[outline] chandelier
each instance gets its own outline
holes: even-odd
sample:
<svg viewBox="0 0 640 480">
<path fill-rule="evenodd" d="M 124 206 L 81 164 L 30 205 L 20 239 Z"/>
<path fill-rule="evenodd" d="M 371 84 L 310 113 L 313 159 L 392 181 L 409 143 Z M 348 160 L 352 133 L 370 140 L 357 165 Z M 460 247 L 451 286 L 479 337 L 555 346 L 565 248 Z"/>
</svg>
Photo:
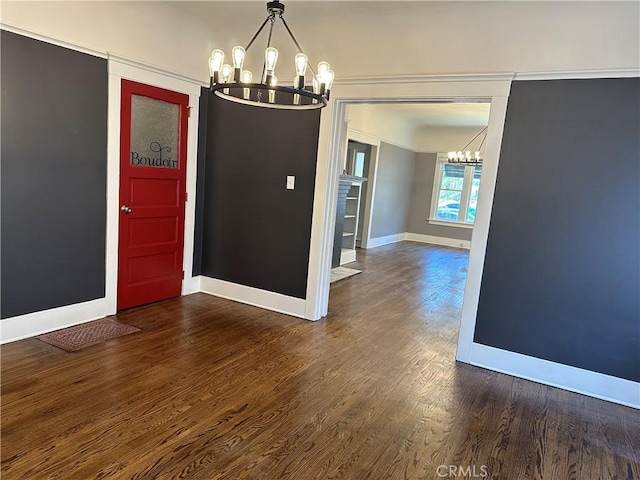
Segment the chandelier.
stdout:
<svg viewBox="0 0 640 480">
<path fill-rule="evenodd" d="M 475 165 L 481 165 L 483 160 L 480 156 L 480 151 L 486 139 L 488 126 L 485 127 L 469 142 L 459 151 L 452 151 L 448 152 L 448 163 L 474 166 Z M 473 156 L 470 150 L 465 150 L 484 133 L 484 136 Z"/>
<path fill-rule="evenodd" d="M 210 81 L 210 90 L 223 99 L 253 106 L 286 109 L 313 109 L 324 108 L 327 104 L 335 74 L 326 61 L 319 62 L 316 73 L 309 64 L 307 55 L 303 51 L 284 18 L 285 5 L 278 1 L 267 2 L 267 17 L 246 47 L 234 46 L 231 52 L 232 64 L 224 63 L 225 57 L 223 50 L 214 49 L 209 59 Z M 274 71 L 278 58 L 278 50 L 271 45 L 272 31 L 279 18 L 299 52 L 294 59 L 296 74 L 290 86 L 279 83 Z M 270 24 L 267 44 L 264 53 L 264 65 L 257 83 L 252 72 L 243 69 L 245 55 L 268 23 Z M 308 67 L 312 73 L 311 83 L 307 81 L 306 73 Z"/>
</svg>

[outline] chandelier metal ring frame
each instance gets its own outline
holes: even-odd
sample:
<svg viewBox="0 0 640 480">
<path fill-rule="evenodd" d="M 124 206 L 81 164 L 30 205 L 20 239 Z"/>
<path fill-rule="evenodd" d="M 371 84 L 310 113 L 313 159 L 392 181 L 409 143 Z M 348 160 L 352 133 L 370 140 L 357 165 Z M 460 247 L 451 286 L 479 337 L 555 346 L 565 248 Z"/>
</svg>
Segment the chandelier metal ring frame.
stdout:
<svg viewBox="0 0 640 480">
<path fill-rule="evenodd" d="M 334 74 L 327 62 L 319 62 L 317 74 L 308 62 L 308 58 L 283 17 L 285 5 L 278 1 L 267 2 L 268 16 L 251 39 L 245 48 L 237 46 L 232 49 L 233 66 L 224 63 L 224 53 L 220 50 L 214 50 L 209 60 L 210 72 L 210 91 L 223 99 L 247 105 L 268 108 L 305 110 L 322 108 L 327 106 Z M 288 34 L 298 50 L 295 60 L 297 74 L 293 81 L 292 86 L 278 85 L 274 72 L 278 54 L 277 49 L 271 46 L 273 29 L 277 19 L 281 20 Z M 245 54 L 265 28 L 268 22 L 270 26 L 261 78 L 261 83 L 251 82 L 253 76 L 250 72 L 242 70 Z M 305 86 L 305 75 L 308 67 L 313 74 L 312 85 Z"/>
</svg>

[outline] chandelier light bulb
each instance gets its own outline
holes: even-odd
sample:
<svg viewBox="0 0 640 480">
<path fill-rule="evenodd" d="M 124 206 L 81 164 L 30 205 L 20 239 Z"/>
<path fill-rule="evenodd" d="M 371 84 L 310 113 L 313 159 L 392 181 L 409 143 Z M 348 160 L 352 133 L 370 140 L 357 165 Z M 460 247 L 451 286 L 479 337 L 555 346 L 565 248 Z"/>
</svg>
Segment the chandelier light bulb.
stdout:
<svg viewBox="0 0 640 480">
<path fill-rule="evenodd" d="M 296 69 L 296 72 L 298 76 L 298 87 L 294 83 L 295 88 L 304 88 L 306 71 L 308 63 L 308 57 L 303 53 L 298 53 L 295 57 L 294 61 Z"/>
<path fill-rule="evenodd" d="M 212 54 L 209 60 L 210 77 L 213 77 L 213 83 L 218 83 L 219 79 L 219 74 L 222 68 L 224 61 L 225 54 L 222 50 L 216 49 L 212 51 Z"/>
<path fill-rule="evenodd" d="M 270 86 L 274 87 L 277 86 L 278 81 L 277 77 L 274 75 L 270 77 L 269 87 Z M 276 91 L 274 90 L 269 90 L 269 103 L 275 103 L 275 97 Z"/>
<path fill-rule="evenodd" d="M 222 67 L 221 71 L 222 83 L 230 83 L 232 77 L 233 69 L 229 64 L 224 64 Z"/>
<path fill-rule="evenodd" d="M 318 93 L 321 95 L 325 94 L 327 87 L 327 82 L 330 70 L 330 66 L 328 62 L 323 61 L 318 64 L 317 80 L 320 84 Z"/>
<path fill-rule="evenodd" d="M 479 161 L 480 159 L 480 153 L 481 152 L 477 151 L 475 153 L 475 159 Z"/>
<path fill-rule="evenodd" d="M 233 69 L 229 64 L 225 64 L 222 66 L 221 75 L 221 83 L 230 83 L 232 78 L 233 70 Z M 225 88 L 222 93 L 229 94 L 229 89 Z"/>
<path fill-rule="evenodd" d="M 234 80 L 237 82 L 241 80 L 241 73 L 244 61 L 245 53 L 245 49 L 241 46 L 235 46 L 232 50 L 232 56 L 234 71 Z"/>
<path fill-rule="evenodd" d="M 330 69 L 330 65 L 327 61 L 323 61 L 318 64 L 317 69 L 317 75 L 319 79 L 323 79 L 325 75 Z"/>
<path fill-rule="evenodd" d="M 324 79 L 325 79 L 326 88 L 327 92 L 330 90 L 335 77 L 335 74 L 333 70 L 328 70 L 325 75 Z"/>
<path fill-rule="evenodd" d="M 470 151 L 466 151 L 466 154 L 465 155 L 467 160 L 470 160 L 471 158 L 471 153 Z"/>
<path fill-rule="evenodd" d="M 241 77 L 242 83 L 248 84 L 252 82 L 252 74 L 253 73 L 248 70 L 243 70 L 242 73 Z M 243 88 L 243 97 L 246 101 L 250 99 L 250 88 Z"/>
<path fill-rule="evenodd" d="M 273 47 L 268 47 L 265 51 L 265 83 L 270 84 L 271 82 L 271 77 L 274 76 L 274 73 L 278 57 L 278 50 Z"/>
<path fill-rule="evenodd" d="M 295 63 L 296 71 L 298 76 L 305 76 L 308 62 L 308 58 L 306 54 L 302 53 L 298 53 L 295 57 Z"/>
<path fill-rule="evenodd" d="M 248 70 L 244 70 L 242 73 L 241 79 L 242 83 L 251 83 L 252 81 L 252 72 Z"/>
<path fill-rule="evenodd" d="M 457 156 L 459 160 L 460 160 L 464 159 L 464 155 L 462 151 L 458 151 Z"/>
</svg>

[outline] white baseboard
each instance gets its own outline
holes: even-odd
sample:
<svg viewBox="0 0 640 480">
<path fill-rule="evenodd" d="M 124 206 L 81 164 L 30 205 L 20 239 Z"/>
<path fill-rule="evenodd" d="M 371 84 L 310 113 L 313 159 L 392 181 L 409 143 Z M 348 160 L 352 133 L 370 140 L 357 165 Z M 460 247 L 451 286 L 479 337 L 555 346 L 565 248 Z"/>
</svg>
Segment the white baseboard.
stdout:
<svg viewBox="0 0 640 480">
<path fill-rule="evenodd" d="M 481 367 L 544 384 L 635 408 L 640 410 L 640 383 L 549 361 L 484 345 L 473 343 L 469 363 Z"/>
<path fill-rule="evenodd" d="M 200 285 L 200 291 L 204 293 L 274 311 L 301 318 L 305 318 L 305 300 L 259 289 L 229 282 L 204 276 L 199 277 Z"/>
<path fill-rule="evenodd" d="M 340 261 L 340 265 L 345 265 L 343 264 L 351 263 L 356 261 L 356 251 L 355 249 L 353 250 L 344 250 L 341 252 Z"/>
<path fill-rule="evenodd" d="M 394 243 L 399 242 L 405 239 L 405 233 L 398 233 L 400 234 L 395 234 L 382 237 L 372 238 L 367 242 L 367 249 L 385 245 Z"/>
<path fill-rule="evenodd" d="M 183 282 L 182 290 L 181 295 L 187 295 L 200 292 L 201 290 L 201 277 L 199 276 L 189 278 L 185 278 Z"/>
<path fill-rule="evenodd" d="M 404 239 L 406 240 L 437 245 L 444 246 L 467 249 L 467 250 L 471 248 L 471 242 L 466 240 L 462 240 L 444 237 L 412 233 L 407 232 Z"/>
<path fill-rule="evenodd" d="M 8 343 L 22 339 L 39 335 L 53 331 L 105 317 L 107 308 L 106 298 L 94 300 L 80 303 L 17 316 L 0 320 L 0 344 Z"/>
</svg>

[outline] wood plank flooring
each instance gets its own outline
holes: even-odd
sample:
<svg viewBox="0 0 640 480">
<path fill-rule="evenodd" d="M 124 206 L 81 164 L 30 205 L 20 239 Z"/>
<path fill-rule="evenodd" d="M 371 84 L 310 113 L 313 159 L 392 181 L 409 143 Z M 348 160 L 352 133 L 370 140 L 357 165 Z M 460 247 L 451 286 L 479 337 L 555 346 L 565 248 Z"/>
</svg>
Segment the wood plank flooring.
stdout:
<svg viewBox="0 0 640 480">
<path fill-rule="evenodd" d="M 467 259 L 465 251 L 404 242 L 359 253 L 355 267 L 365 272 L 331 285 L 330 316 L 318 322 L 308 322 L 198 293 L 117 314 L 118 319 L 143 331 L 70 354 L 32 338 L 2 346 L 1 479 L 343 479 L 354 480 L 466 478 L 583 480 L 640 478 L 640 413 L 636 410 L 455 362 L 454 357 Z"/>
</svg>

